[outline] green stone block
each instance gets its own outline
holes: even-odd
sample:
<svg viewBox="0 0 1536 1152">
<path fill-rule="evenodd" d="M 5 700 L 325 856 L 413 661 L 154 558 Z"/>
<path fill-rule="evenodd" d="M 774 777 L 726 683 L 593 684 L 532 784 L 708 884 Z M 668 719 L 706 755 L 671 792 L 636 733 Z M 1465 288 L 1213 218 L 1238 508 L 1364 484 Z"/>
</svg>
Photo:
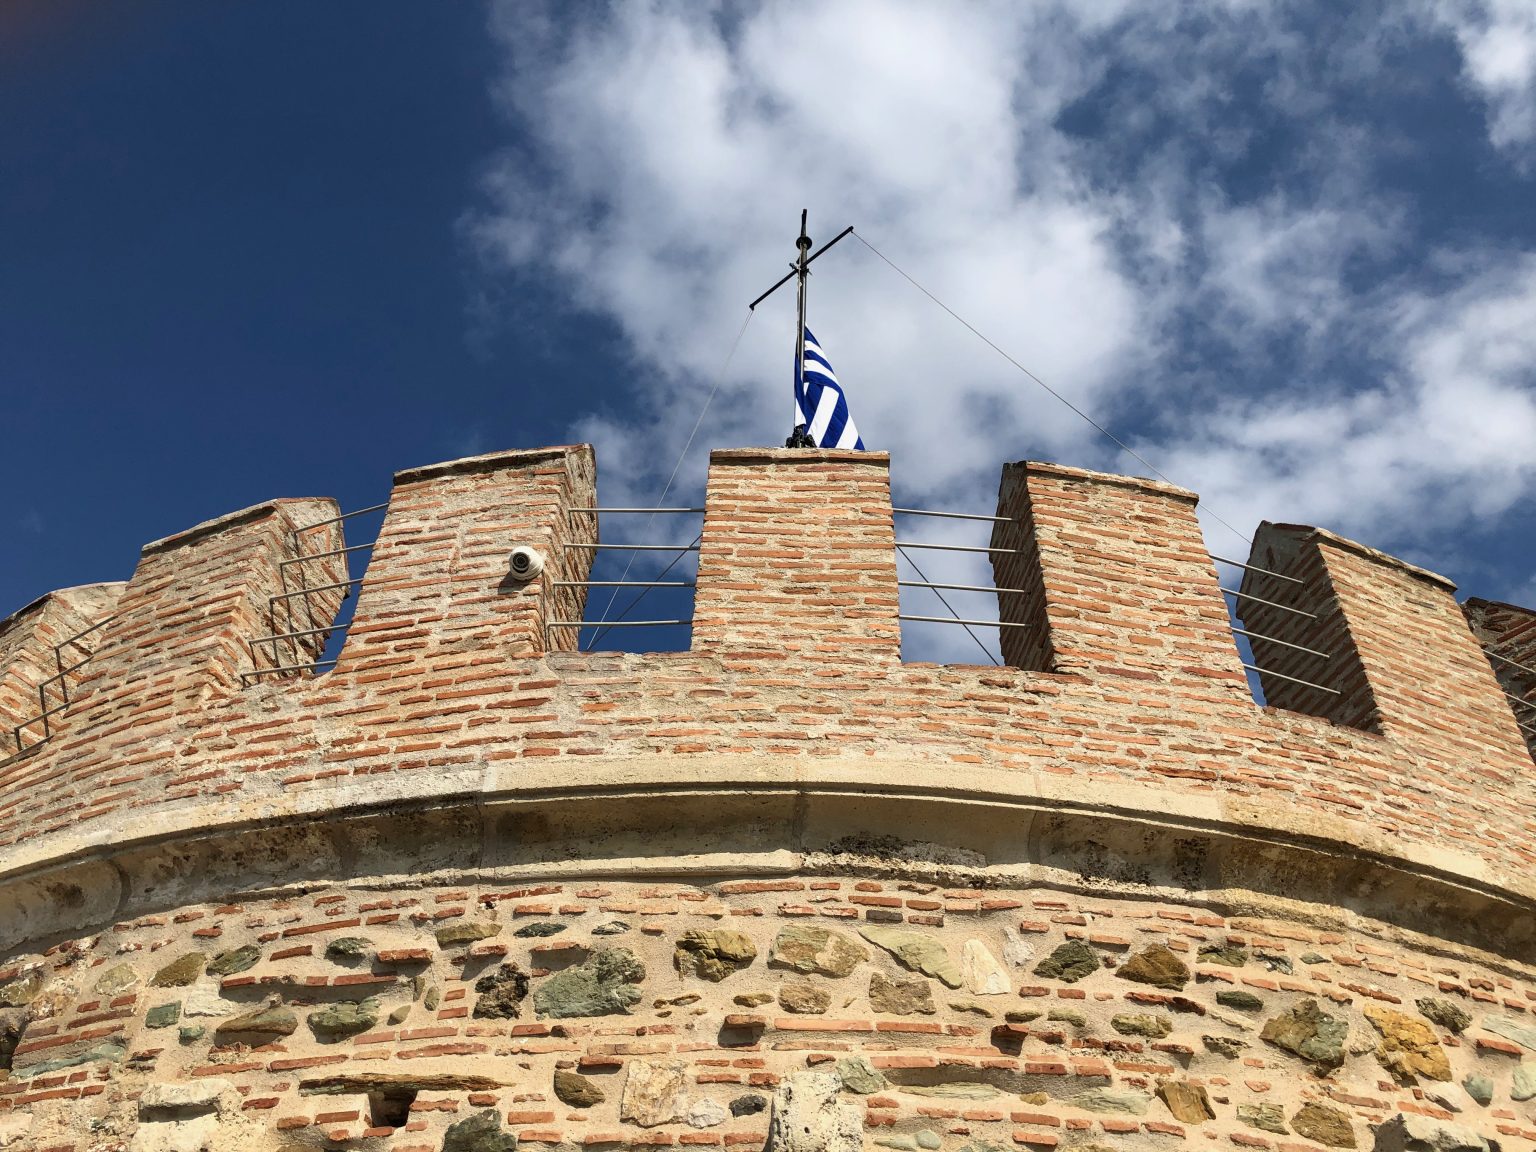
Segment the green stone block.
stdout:
<svg viewBox="0 0 1536 1152">
<path fill-rule="evenodd" d="M 181 1011 L 181 1002 L 177 1001 L 159 1005 L 150 1009 L 146 1014 L 145 1023 L 148 1028 L 163 1028 L 175 1025 L 179 1022 Z"/>
</svg>

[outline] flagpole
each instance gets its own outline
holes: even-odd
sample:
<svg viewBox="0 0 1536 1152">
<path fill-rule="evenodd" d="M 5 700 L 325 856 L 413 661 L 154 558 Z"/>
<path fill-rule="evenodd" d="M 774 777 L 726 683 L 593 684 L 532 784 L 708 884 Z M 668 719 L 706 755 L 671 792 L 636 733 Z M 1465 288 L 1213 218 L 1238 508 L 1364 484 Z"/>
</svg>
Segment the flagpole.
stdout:
<svg viewBox="0 0 1536 1152">
<path fill-rule="evenodd" d="M 802 209 L 800 234 L 797 240 L 798 257 L 796 269 L 797 281 L 797 309 L 796 352 L 794 378 L 797 402 L 802 389 L 804 366 L 804 346 L 806 323 L 808 264 L 807 256 L 813 243 L 807 233 L 808 209 Z M 803 426 L 792 422 L 792 432 L 786 446 L 804 446 L 802 441 L 808 439 Z M 797 403 L 795 412 L 800 415 Z"/>
<path fill-rule="evenodd" d="M 818 250 L 810 252 L 812 242 L 807 232 L 808 210 L 802 209 L 801 228 L 797 243 L 798 256 L 791 266 L 791 270 L 748 305 L 750 311 L 754 309 L 792 278 L 797 280 L 797 306 L 796 357 L 794 369 L 794 379 L 797 389 L 801 386 L 804 374 L 805 335 L 806 321 L 806 283 L 809 273 L 809 264 L 852 232 L 854 228 L 850 225 Z M 786 447 L 816 447 L 805 426 L 797 424 L 785 443 Z"/>
</svg>

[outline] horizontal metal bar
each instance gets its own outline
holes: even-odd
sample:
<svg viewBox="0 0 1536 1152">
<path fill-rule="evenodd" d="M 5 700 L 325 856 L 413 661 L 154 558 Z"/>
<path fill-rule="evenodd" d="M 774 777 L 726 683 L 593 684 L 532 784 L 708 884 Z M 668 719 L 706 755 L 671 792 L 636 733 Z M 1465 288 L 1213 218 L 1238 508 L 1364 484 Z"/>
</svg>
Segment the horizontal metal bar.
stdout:
<svg viewBox="0 0 1536 1152">
<path fill-rule="evenodd" d="M 643 513 L 658 514 L 676 514 L 703 513 L 705 509 L 700 507 L 642 508 L 619 507 L 592 507 L 588 508 L 572 508 L 567 510 L 567 514 L 586 513 L 639 514 Z"/>
<path fill-rule="evenodd" d="M 1225 594 L 1230 595 L 1238 599 L 1260 603 L 1296 615 L 1315 620 L 1315 614 L 1310 613 L 1222 586 L 1221 591 Z"/>
<path fill-rule="evenodd" d="M 321 666 L 336 665 L 336 659 L 314 661 L 313 663 L 299 664 L 262 669 L 258 669 L 240 673 L 242 679 L 255 678 L 265 675 L 294 671 L 312 670 Z"/>
<path fill-rule="evenodd" d="M 1518 727 L 1522 730 L 1536 734 L 1536 725 L 1528 724 L 1518 720 L 1518 717 L 1516 721 Z"/>
<path fill-rule="evenodd" d="M 307 594 L 347 587 L 361 582 L 361 578 L 350 580 L 323 584 L 269 597 L 269 604 L 302 596 Z"/>
<path fill-rule="evenodd" d="M 89 655 L 64 669 L 60 672 L 40 682 L 38 686 L 40 690 L 44 686 L 62 679 L 69 674 L 79 669 L 89 662 L 94 657 Z"/>
<path fill-rule="evenodd" d="M 546 622 L 546 628 L 601 628 L 605 630 L 616 627 L 690 626 L 694 622 L 690 619 L 663 620 L 553 621 Z"/>
<path fill-rule="evenodd" d="M 1536 710 L 1536 700 L 1532 700 L 1517 696 L 1507 692 L 1502 693 L 1510 700 L 1515 703 L 1531 709 Z"/>
<path fill-rule="evenodd" d="M 18 730 L 43 721 L 47 718 L 68 708 L 70 703 L 65 702 L 23 721 L 14 727 Z"/>
<path fill-rule="evenodd" d="M 1485 654 L 1491 658 L 1496 659 L 1508 665 L 1536 676 L 1536 669 L 1513 660 L 1497 652 L 1490 648 L 1483 648 Z"/>
<path fill-rule="evenodd" d="M 897 581 L 898 587 L 911 587 L 937 589 L 988 592 L 996 592 L 1000 594 L 1025 594 L 1029 590 L 1021 589 L 943 583 L 920 581 Z"/>
<path fill-rule="evenodd" d="M 561 547 L 596 550 L 647 551 L 670 552 L 674 553 L 699 551 L 699 544 L 683 545 L 643 545 L 566 542 Z"/>
<path fill-rule="evenodd" d="M 953 546 L 905 541 L 895 541 L 895 547 L 956 552 L 975 553 L 1016 554 L 1019 549 L 966 546 Z"/>
<path fill-rule="evenodd" d="M 0 769 L 6 768 L 13 763 L 32 753 L 37 749 L 48 742 L 51 737 L 45 737 L 36 741 L 32 745 L 20 746 L 19 737 L 12 737 L 18 740 L 18 751 L 0 760 Z"/>
<path fill-rule="evenodd" d="M 1023 622 L 1006 622 L 995 620 L 962 619 L 950 616 L 898 615 L 898 620 L 968 625 L 1005 628 L 1011 627 L 1024 628 L 1031 627 L 1031 623 Z"/>
<path fill-rule="evenodd" d="M 1331 659 L 1331 654 L 1312 649 L 1273 637 L 1252 632 L 1235 626 L 1231 629 L 1234 633 L 1276 644 L 1325 659 Z"/>
<path fill-rule="evenodd" d="M 689 581 L 553 581 L 552 587 L 657 587 L 690 588 L 695 587 L 694 583 Z"/>
<path fill-rule="evenodd" d="M 53 646 L 56 652 L 114 621 L 120 617 L 121 613 L 115 613 L 80 632 Z"/>
<path fill-rule="evenodd" d="M 1259 673 L 1264 676 L 1268 676 L 1295 683 L 1334 695 L 1341 695 L 1340 691 L 1319 684 L 1261 668 L 1241 661 L 1243 668 Z"/>
<path fill-rule="evenodd" d="M 249 642 L 253 644 L 270 642 L 328 633 L 335 629 L 335 624 L 325 627 L 299 630 L 285 633 L 262 636 L 253 639 Z"/>
<path fill-rule="evenodd" d="M 1013 518 L 975 514 L 969 514 L 896 507 L 892 508 L 893 513 L 938 518 L 956 519 L 1000 523 L 1016 523 Z"/>
<path fill-rule="evenodd" d="M 280 567 L 358 551 L 372 549 L 375 545 L 374 541 L 315 554 L 288 559 L 280 562 Z"/>
<path fill-rule="evenodd" d="M 1235 567 L 1268 575 L 1295 584 L 1302 585 L 1306 584 L 1304 580 L 1292 577 L 1270 570 L 1211 554 L 1211 558 L 1215 561 Z"/>
<path fill-rule="evenodd" d="M 295 534 L 324 526 L 389 508 L 388 502 L 383 503 L 349 512 L 295 529 Z"/>
</svg>

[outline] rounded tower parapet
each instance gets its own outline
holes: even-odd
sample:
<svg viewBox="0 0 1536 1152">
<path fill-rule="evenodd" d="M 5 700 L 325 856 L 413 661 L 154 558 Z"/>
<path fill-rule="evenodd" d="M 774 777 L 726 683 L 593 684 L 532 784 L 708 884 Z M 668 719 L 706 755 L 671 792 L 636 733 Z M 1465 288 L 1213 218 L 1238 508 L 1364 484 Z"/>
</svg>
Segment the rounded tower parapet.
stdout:
<svg viewBox="0 0 1536 1152">
<path fill-rule="evenodd" d="M 902 662 L 889 461 L 882 453 L 749 449 L 712 454 L 689 650 L 583 653 L 555 622 L 581 620 L 597 524 L 593 451 L 573 446 L 494 454 L 400 473 L 334 669 L 311 675 L 348 583 L 337 510 L 330 500 L 275 500 L 147 546 L 132 581 L 28 608 L 0 624 L 0 710 L 10 722 L 60 637 L 89 626 L 98 634 L 44 738 L 10 751 L 0 773 L 0 1034 L 0 1131 L 44 1147 L 88 1148 L 102 1125 L 146 1147 L 216 1132 L 232 1146 L 437 1149 L 470 1133 L 547 1145 L 761 1144 L 814 1099 L 830 1110 L 825 1145 L 1125 1147 L 1211 1135 L 1246 1148 L 1349 1147 L 1395 1139 L 1531 1141 L 1536 1041 L 1536 808 L 1530 751 L 1483 647 L 1513 631 L 1496 612 L 1459 609 L 1447 581 L 1319 529 L 1264 524 L 1239 591 L 1269 706 L 1255 705 L 1189 491 L 1034 461 L 1004 467 L 992 543 L 1004 630 L 1003 668 Z M 538 552 L 540 570 L 515 569 L 516 548 Z"/>
</svg>

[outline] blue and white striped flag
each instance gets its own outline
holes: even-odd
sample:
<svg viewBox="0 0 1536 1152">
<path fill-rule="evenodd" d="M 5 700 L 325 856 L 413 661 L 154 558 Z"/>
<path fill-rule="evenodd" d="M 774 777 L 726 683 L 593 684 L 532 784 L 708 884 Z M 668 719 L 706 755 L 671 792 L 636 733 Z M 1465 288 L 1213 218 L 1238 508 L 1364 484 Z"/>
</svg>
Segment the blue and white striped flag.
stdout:
<svg viewBox="0 0 1536 1152">
<path fill-rule="evenodd" d="M 805 425 L 809 436 L 816 447 L 864 449 L 864 445 L 850 414 L 846 400 L 831 366 L 808 327 L 804 330 L 804 359 L 802 370 L 796 374 L 795 391 L 796 425 Z"/>
</svg>

